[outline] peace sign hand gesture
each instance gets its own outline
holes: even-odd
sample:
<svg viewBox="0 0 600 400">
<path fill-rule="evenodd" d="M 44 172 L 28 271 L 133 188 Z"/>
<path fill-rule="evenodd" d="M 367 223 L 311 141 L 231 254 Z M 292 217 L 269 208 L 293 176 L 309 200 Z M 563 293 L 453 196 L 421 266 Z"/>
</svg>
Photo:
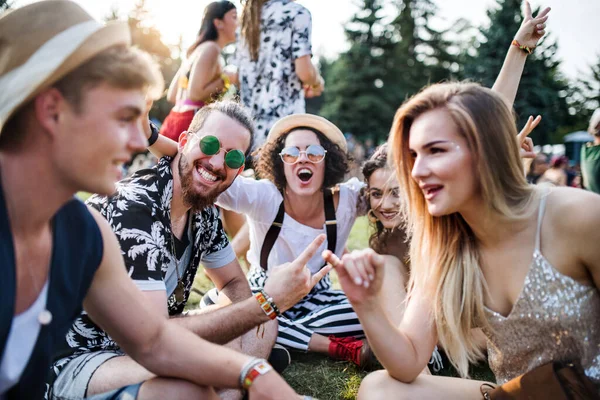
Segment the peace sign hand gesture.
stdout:
<svg viewBox="0 0 600 400">
<path fill-rule="evenodd" d="M 548 18 L 548 14 L 551 10 L 549 6 L 542 11 L 534 18 L 532 15 L 531 7 L 528 1 L 524 1 L 524 19 L 519 29 L 514 38 L 516 40 L 523 46 L 526 46 L 532 49 L 537 46 L 538 43 L 545 33 L 546 22 Z"/>
<path fill-rule="evenodd" d="M 527 122 L 521 131 L 517 136 L 518 141 L 520 148 L 520 152 L 521 158 L 535 158 L 534 145 L 532 139 L 527 136 L 537 127 L 540 122 L 542 118 L 539 114 L 535 119 L 530 115 Z"/>
</svg>

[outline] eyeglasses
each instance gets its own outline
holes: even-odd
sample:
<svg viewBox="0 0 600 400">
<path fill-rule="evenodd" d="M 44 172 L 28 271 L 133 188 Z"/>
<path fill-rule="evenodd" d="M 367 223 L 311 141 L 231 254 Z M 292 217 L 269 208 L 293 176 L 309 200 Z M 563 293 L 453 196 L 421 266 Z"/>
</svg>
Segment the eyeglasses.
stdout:
<svg viewBox="0 0 600 400">
<path fill-rule="evenodd" d="M 327 152 L 321 145 L 310 145 L 302 152 L 298 147 L 294 146 L 287 147 L 282 150 L 279 155 L 284 163 L 287 164 L 292 165 L 298 162 L 301 154 L 305 154 L 306 158 L 313 163 L 319 163 L 323 161 Z"/>
<path fill-rule="evenodd" d="M 206 135 L 200 139 L 199 145 L 202 152 L 206 155 L 212 156 L 219 153 L 222 148 L 221 144 L 219 140 L 216 136 L 210 135 Z M 225 163 L 229 168 L 233 169 L 237 169 L 243 166 L 245 162 L 245 157 L 243 151 L 236 149 L 231 150 L 225 150 Z"/>
</svg>

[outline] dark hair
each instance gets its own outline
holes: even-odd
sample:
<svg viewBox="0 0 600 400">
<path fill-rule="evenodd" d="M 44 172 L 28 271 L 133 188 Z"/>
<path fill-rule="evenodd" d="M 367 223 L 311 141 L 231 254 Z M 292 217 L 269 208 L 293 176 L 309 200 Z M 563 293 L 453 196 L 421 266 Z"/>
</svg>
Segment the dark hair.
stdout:
<svg viewBox="0 0 600 400">
<path fill-rule="evenodd" d="M 274 183 L 278 189 L 282 194 L 286 186 L 286 181 L 283 164 L 279 154 L 285 146 L 285 141 L 288 135 L 293 132 L 299 130 L 308 130 L 314 132 L 317 136 L 321 145 L 327 151 L 325 159 L 325 175 L 322 189 L 331 188 L 343 181 L 345 175 L 349 170 L 349 166 L 350 156 L 318 130 L 313 128 L 300 126 L 292 128 L 291 130 L 283 134 L 275 140 L 267 143 L 256 152 L 259 154 L 256 170 L 257 174 L 260 178 L 267 179 Z"/>
<path fill-rule="evenodd" d="M 193 44 L 188 49 L 186 54 L 188 58 L 198 46 L 206 41 L 216 41 L 218 38 L 218 32 L 214 24 L 214 19 L 223 19 L 226 13 L 235 8 L 234 4 L 225 0 L 210 3 L 205 9 L 204 15 L 202 20 L 201 27 L 198 33 L 197 38 Z"/>
<path fill-rule="evenodd" d="M 238 103 L 233 101 L 216 101 L 200 109 L 195 115 L 188 129 L 191 134 L 194 134 L 201 129 L 208 116 L 214 112 L 220 112 L 235 120 L 249 131 L 250 137 L 249 145 L 245 152 L 245 156 L 248 160 L 254 141 L 254 124 L 252 118 L 246 109 Z"/>
<path fill-rule="evenodd" d="M 380 254 L 386 254 L 393 255 L 400 259 L 409 268 L 407 236 L 404 227 L 400 226 L 390 229 L 385 228 L 378 219 L 376 222 L 369 221 L 375 229 L 369 240 L 369 246 L 375 251 Z M 366 198 L 367 210 L 371 212 L 370 197 L 368 190 L 370 177 L 376 171 L 383 168 L 388 168 L 387 160 L 388 148 L 387 142 L 379 146 L 371 157 L 363 163 L 362 172 L 367 185 L 363 190 L 363 194 Z"/>
</svg>

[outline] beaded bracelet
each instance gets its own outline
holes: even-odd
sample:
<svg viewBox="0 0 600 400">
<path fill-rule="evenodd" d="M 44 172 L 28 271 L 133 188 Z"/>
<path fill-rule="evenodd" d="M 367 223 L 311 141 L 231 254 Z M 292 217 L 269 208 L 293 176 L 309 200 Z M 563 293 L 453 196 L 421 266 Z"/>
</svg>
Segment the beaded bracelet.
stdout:
<svg viewBox="0 0 600 400">
<path fill-rule="evenodd" d="M 274 319 L 278 316 L 274 309 L 271 302 L 269 302 L 262 292 L 259 292 L 255 294 L 255 295 L 260 307 L 270 319 Z"/>
<path fill-rule="evenodd" d="M 253 382 L 258 376 L 263 375 L 272 370 L 271 366 L 266 360 L 254 358 L 247 362 L 243 368 L 240 374 L 240 385 L 244 390 L 248 390 L 251 386 Z"/>
<path fill-rule="evenodd" d="M 524 52 L 528 54 L 531 54 L 535 48 L 535 47 L 530 48 L 530 47 L 523 45 L 521 45 L 515 38 L 511 43 L 511 45 L 513 45 L 517 47 Z"/>
<path fill-rule="evenodd" d="M 264 290 L 264 289 L 259 290 L 270 304 L 277 316 L 281 316 L 281 313 L 274 301 L 272 297 L 267 294 Z"/>
</svg>

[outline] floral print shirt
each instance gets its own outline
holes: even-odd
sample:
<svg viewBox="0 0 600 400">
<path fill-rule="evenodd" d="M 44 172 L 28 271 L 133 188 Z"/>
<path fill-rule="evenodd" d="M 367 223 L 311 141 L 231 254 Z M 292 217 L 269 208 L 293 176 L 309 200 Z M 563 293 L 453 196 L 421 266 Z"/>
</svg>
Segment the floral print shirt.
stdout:
<svg viewBox="0 0 600 400">
<path fill-rule="evenodd" d="M 144 291 L 144 284 L 160 284 L 164 288 L 163 280 L 170 264 L 176 262 L 171 245 L 172 237 L 170 213 L 173 190 L 173 180 L 170 157 L 163 157 L 155 167 L 138 171 L 131 177 L 117 183 L 117 191 L 109 197 L 94 195 L 87 200 L 87 204 L 98 210 L 108 221 L 120 242 L 122 253 L 128 273 L 138 286 Z M 205 268 L 218 268 L 235 260 L 235 255 L 224 232 L 217 208 L 213 205 L 191 216 L 191 258 L 181 277 L 184 288 L 183 300 L 178 302 L 174 293 L 168 293 L 168 313 L 172 316 L 182 312 L 189 296 L 197 269 L 201 262 Z M 75 321 L 68 333 L 63 346 L 52 369 L 54 379 L 71 359 L 83 353 L 104 350 L 119 350 L 119 347 L 84 311 Z"/>
<path fill-rule="evenodd" d="M 260 146 L 264 141 L 272 125 L 279 119 L 288 115 L 305 112 L 305 103 L 302 83 L 296 73 L 294 61 L 303 56 L 312 54 L 311 45 L 311 14 L 307 9 L 291 0 L 269 0 L 262 6 L 259 56 L 257 61 L 252 61 L 248 50 L 243 40 L 239 40 L 233 62 L 238 68 L 242 104 L 249 108 L 256 123 L 255 146 Z"/>
</svg>

